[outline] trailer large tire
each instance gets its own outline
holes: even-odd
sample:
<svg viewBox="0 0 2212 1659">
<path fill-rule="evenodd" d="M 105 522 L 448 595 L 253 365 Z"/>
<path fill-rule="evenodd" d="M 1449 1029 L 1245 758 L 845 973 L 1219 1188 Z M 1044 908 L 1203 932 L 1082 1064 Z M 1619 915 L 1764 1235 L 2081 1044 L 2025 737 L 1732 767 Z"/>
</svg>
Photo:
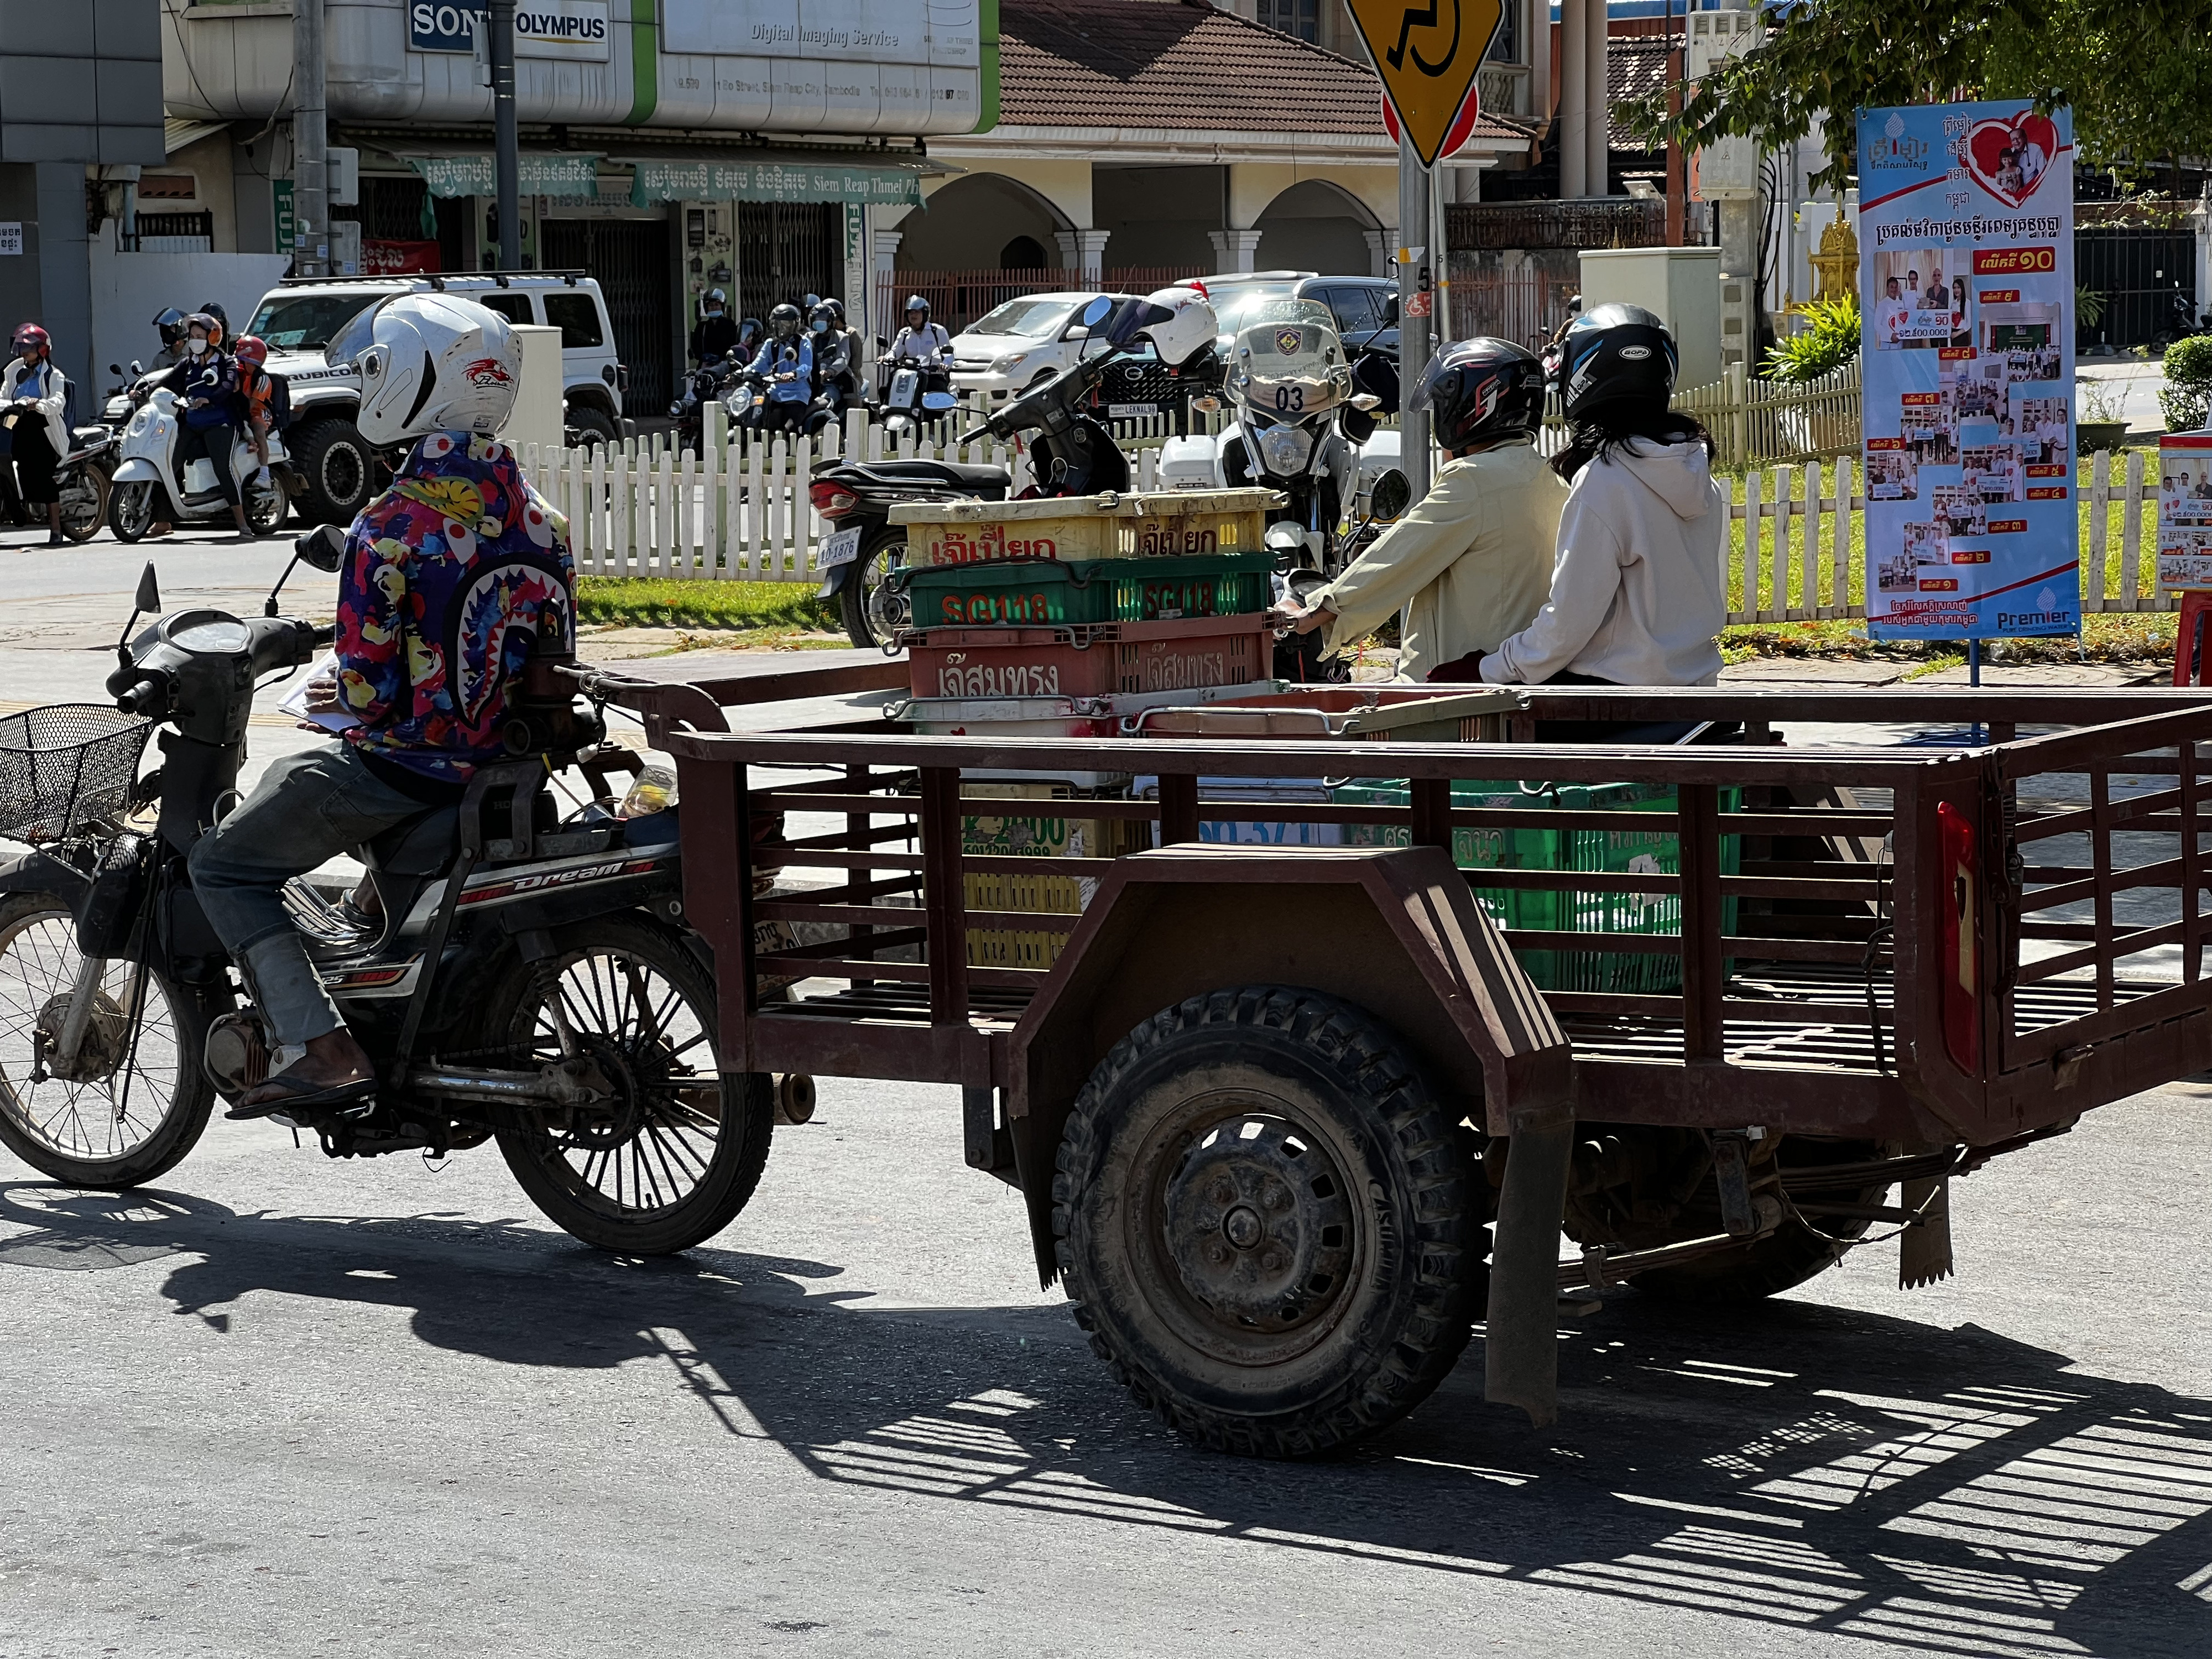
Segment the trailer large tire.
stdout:
<svg viewBox="0 0 2212 1659">
<path fill-rule="evenodd" d="M 1433 1093 L 1395 1034 L 1362 1009 L 1310 990 L 1261 985 L 1215 992 L 1163 1010 L 1117 1043 L 1091 1074 L 1058 1146 L 1053 1214 L 1059 1268 L 1092 1346 L 1140 1403 L 1190 1439 L 1218 1450 L 1270 1456 L 1311 1456 L 1353 1442 L 1402 1417 L 1438 1385 L 1464 1348 L 1485 1288 L 1488 1188 L 1480 1176 L 1474 1136 Z"/>
<path fill-rule="evenodd" d="M 1643 1249 L 1716 1235 L 1724 1231 L 1702 1135 L 1695 1130 L 1643 1126 L 1584 1125 L 1566 1207 L 1564 1230 L 1577 1243 Z M 1819 1231 L 1793 1215 L 1775 1231 L 1731 1249 L 1633 1276 L 1628 1282 L 1649 1295 L 1688 1303 L 1739 1303 L 1766 1298 L 1813 1279 L 1840 1260 L 1844 1251 L 1833 1241 L 1856 1238 L 1871 1224 L 1864 1219 L 1822 1218 Z M 1882 1152 L 1875 1143 L 1784 1136 L 1753 1145 L 1750 1172 L 1755 1191 L 1778 1169 L 1874 1160 Z M 1865 1206 L 1879 1203 L 1886 1188 L 1822 1196 Z M 1686 1197 L 1674 1194 L 1693 1178 Z"/>
</svg>

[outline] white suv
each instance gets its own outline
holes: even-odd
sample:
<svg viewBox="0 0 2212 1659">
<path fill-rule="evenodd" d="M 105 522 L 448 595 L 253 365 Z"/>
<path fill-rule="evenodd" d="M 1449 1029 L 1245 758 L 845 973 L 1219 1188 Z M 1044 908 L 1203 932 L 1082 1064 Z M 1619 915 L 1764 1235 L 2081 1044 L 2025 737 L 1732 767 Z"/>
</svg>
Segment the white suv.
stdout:
<svg viewBox="0 0 2212 1659">
<path fill-rule="evenodd" d="M 370 451 L 354 424 L 359 404 L 357 375 L 351 368 L 326 363 L 325 345 L 367 307 L 388 295 L 438 290 L 461 295 L 519 322 L 558 326 L 562 333 L 565 422 L 576 443 L 611 442 L 626 433 L 622 402 L 627 372 L 617 360 L 613 328 L 597 281 L 571 271 L 289 280 L 264 296 L 243 332 L 259 336 L 270 347 L 268 370 L 284 378 L 293 417 L 285 441 L 306 485 L 296 503 L 303 518 L 340 525 L 349 524 L 374 493 L 376 475 Z"/>
<path fill-rule="evenodd" d="M 955 389 L 991 394 L 1019 392 L 1072 367 L 1078 359 L 1086 328 L 1076 319 L 1097 290 L 1054 292 L 1021 296 L 1001 304 L 951 340 L 954 356 L 951 380 Z"/>
</svg>

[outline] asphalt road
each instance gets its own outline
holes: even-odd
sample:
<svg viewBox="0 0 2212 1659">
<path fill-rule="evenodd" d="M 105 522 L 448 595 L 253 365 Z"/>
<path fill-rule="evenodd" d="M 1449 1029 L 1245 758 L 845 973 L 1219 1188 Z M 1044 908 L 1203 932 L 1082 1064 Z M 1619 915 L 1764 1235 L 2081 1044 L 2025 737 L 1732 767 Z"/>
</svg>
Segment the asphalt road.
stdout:
<svg viewBox="0 0 2212 1659">
<path fill-rule="evenodd" d="M 713 1243 L 674 1261 L 623 1262 L 584 1249 L 538 1219 L 489 1150 L 431 1169 L 416 1158 L 334 1164 L 273 1126 L 222 1124 L 157 1188 L 113 1196 L 61 1191 L 0 1153 L 0 1658 L 319 1655 L 1113 1655 L 1285 1654 L 2172 1656 L 2212 1653 L 2212 1085 L 2186 1085 L 2089 1115 L 2077 1129 L 1958 1183 L 1957 1279 L 1900 1293 L 1893 1247 L 1870 1247 L 1796 1293 L 1746 1310 L 1688 1310 L 1620 1291 L 1563 1337 L 1563 1423 L 1542 1435 L 1481 1401 L 1480 1339 L 1445 1387 L 1401 1426 L 1327 1463 L 1271 1465 L 1194 1452 L 1135 1409 L 1078 1337 L 1056 1291 L 1038 1291 L 1017 1195 L 961 1166 L 956 1091 L 824 1079 L 816 1121 L 781 1131 L 755 1203 Z M 0 696 L 18 674 L 52 684 L 96 653 L 0 647 Z M 0 550 L 0 627 L 27 567 Z M 211 589 L 256 574 L 207 565 Z"/>
</svg>

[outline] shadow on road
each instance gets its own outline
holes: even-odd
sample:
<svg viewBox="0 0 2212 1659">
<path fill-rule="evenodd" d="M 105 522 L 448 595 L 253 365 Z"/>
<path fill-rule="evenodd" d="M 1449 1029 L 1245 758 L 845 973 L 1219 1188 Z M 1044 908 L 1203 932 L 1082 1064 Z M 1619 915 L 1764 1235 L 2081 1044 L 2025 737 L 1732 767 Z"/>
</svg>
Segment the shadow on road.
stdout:
<svg viewBox="0 0 2212 1659">
<path fill-rule="evenodd" d="M 1929 1654 L 2203 1656 L 2212 1633 L 2212 1401 L 2066 1372 L 2067 1358 L 1969 1325 L 1953 1330 L 1798 1302 L 1716 1311 L 1624 1295 L 1562 1340 L 1563 1425 L 1544 1437 L 1481 1402 L 1480 1342 L 1443 1389 L 1408 1422 L 1340 1459 L 1297 1466 L 1197 1453 L 1137 1412 L 1055 1309 L 881 1310 L 837 1287 L 838 1266 L 707 1249 L 673 1261 L 620 1261 L 522 1224 L 427 1215 L 397 1220 L 255 1216 L 160 1191 L 88 1195 L 23 1182 L 0 1188 L 1 1267 L 88 1271 L 171 1261 L 160 1290 L 179 1313 L 225 1330 L 233 1308 L 258 1292 L 405 1309 L 422 1343 L 510 1365 L 555 1369 L 667 1364 L 699 1398 L 702 1431 L 770 1438 L 824 1480 L 1495 1578 L 1876 1639 Z"/>
</svg>

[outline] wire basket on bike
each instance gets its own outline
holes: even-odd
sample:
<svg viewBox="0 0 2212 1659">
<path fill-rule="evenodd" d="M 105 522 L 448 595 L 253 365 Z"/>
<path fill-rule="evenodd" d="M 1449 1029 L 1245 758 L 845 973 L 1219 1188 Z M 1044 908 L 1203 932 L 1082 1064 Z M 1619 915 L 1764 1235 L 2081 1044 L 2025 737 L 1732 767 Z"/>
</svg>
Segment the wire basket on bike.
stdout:
<svg viewBox="0 0 2212 1659">
<path fill-rule="evenodd" d="M 0 837 L 34 843 L 63 838 L 123 811 L 129 801 L 153 723 L 104 704 L 57 704 L 0 716 Z"/>
</svg>

